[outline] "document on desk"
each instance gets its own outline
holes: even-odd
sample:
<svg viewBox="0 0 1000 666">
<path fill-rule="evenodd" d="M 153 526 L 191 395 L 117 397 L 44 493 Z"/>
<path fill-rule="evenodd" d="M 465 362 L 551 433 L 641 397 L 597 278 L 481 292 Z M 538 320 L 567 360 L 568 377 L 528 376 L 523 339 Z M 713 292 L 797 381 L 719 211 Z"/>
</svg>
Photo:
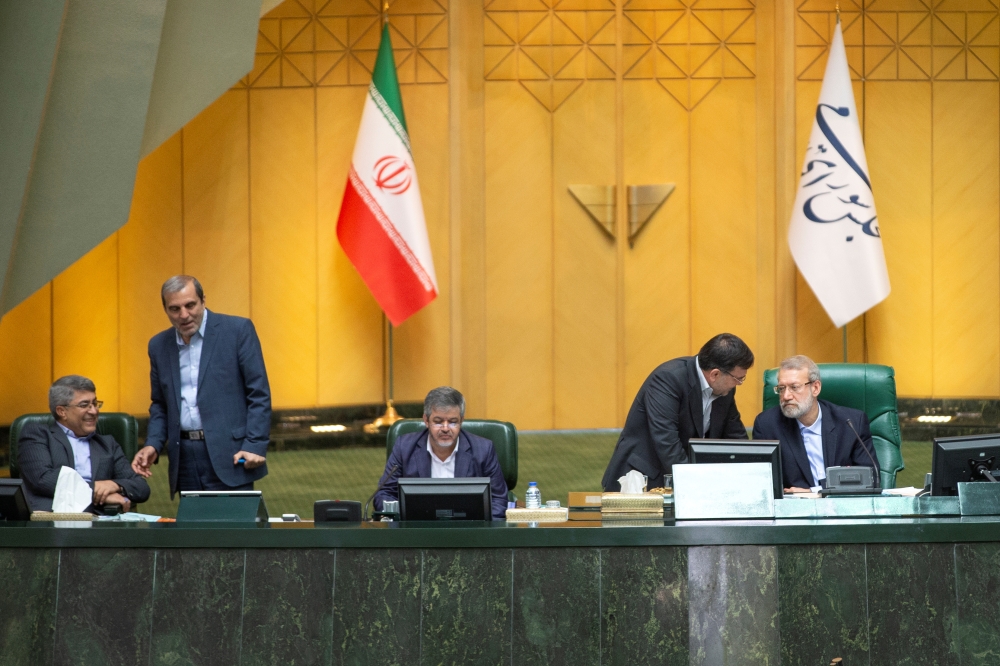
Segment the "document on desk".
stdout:
<svg viewBox="0 0 1000 666">
<path fill-rule="evenodd" d="M 890 495 L 908 497 L 914 497 L 923 491 L 923 488 L 909 487 L 900 488 L 883 489 L 883 494 Z"/>
<path fill-rule="evenodd" d="M 54 494 L 52 509 L 53 513 L 76 513 L 83 512 L 92 502 L 93 492 L 90 486 L 76 470 L 66 466 L 61 466 Z"/>
</svg>

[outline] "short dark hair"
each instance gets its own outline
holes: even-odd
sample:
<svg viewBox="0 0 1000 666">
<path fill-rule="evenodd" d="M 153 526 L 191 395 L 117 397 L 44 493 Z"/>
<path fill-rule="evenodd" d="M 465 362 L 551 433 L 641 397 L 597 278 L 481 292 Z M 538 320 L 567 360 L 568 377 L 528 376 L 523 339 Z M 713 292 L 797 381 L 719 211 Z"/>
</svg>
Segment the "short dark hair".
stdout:
<svg viewBox="0 0 1000 666">
<path fill-rule="evenodd" d="M 59 406 L 68 406 L 77 391 L 86 392 L 92 392 L 96 393 L 96 388 L 92 380 L 82 376 L 76 375 L 68 375 L 58 379 L 51 385 L 48 396 L 50 411 L 53 416 L 57 416 L 56 409 Z"/>
<path fill-rule="evenodd" d="M 454 407 L 458 407 L 460 411 L 460 416 L 464 419 L 465 407 L 465 401 L 463 395 L 455 389 L 447 386 L 443 386 L 431 390 L 427 395 L 424 402 L 424 416 L 429 418 L 433 409 L 446 409 Z"/>
<path fill-rule="evenodd" d="M 195 277 L 187 275 L 175 275 L 164 282 L 161 288 L 161 300 L 164 307 L 166 306 L 166 295 L 182 291 L 190 283 L 194 284 L 196 294 L 200 301 L 204 301 L 204 292 L 201 284 Z"/>
<path fill-rule="evenodd" d="M 747 345 L 737 336 L 727 333 L 717 335 L 704 344 L 698 354 L 698 364 L 702 370 L 707 371 L 718 369 L 724 372 L 730 372 L 737 367 L 749 370 L 754 362 L 754 355 Z"/>
</svg>

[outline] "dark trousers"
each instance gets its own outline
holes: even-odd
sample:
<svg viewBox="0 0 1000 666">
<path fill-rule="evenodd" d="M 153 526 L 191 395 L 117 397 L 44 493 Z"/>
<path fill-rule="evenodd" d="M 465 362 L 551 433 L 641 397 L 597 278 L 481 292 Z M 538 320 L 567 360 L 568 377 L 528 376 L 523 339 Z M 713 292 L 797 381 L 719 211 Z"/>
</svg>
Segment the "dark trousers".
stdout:
<svg viewBox="0 0 1000 666">
<path fill-rule="evenodd" d="M 180 460 L 178 474 L 178 491 L 206 490 L 213 491 L 236 490 L 253 490 L 253 482 L 234 487 L 229 486 L 222 482 L 215 472 L 204 440 L 195 441 L 180 439 Z"/>
</svg>

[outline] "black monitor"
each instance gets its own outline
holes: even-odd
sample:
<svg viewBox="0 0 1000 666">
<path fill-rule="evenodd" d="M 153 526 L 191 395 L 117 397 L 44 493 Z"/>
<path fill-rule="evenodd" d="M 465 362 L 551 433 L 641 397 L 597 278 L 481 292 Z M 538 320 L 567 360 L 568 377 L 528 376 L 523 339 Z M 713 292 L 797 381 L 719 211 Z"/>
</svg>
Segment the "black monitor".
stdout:
<svg viewBox="0 0 1000 666">
<path fill-rule="evenodd" d="M 453 520 L 461 520 L 488 521 L 492 518 L 490 477 L 469 477 L 465 478 L 402 478 L 398 479 L 400 510 L 400 519 L 404 521 Z"/>
<path fill-rule="evenodd" d="M 24 493 L 21 479 L 11 479 L 0 479 L 0 520 L 11 521 L 28 521 L 30 517 L 30 511 Z"/>
<path fill-rule="evenodd" d="M 779 440 L 725 440 L 691 439 L 689 445 L 691 463 L 736 463 L 769 462 L 771 466 L 774 499 L 783 498 L 783 480 Z"/>
<path fill-rule="evenodd" d="M 932 487 L 931 494 L 935 496 L 957 496 L 958 482 L 988 481 L 987 473 L 1000 479 L 1000 434 L 981 435 L 937 438 L 933 440 L 932 465 Z"/>
</svg>

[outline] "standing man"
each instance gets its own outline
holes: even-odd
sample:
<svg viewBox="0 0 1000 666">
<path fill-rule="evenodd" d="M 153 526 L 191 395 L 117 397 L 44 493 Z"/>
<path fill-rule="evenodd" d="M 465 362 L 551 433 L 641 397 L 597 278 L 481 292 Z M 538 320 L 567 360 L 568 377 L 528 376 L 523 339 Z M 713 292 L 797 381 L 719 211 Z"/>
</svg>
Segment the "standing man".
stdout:
<svg viewBox="0 0 1000 666">
<path fill-rule="evenodd" d="M 873 468 L 874 479 L 879 479 L 879 469 L 873 448 L 869 421 L 865 413 L 859 410 L 843 407 L 818 398 L 822 385 L 818 365 L 808 357 L 800 355 L 783 360 L 780 365 L 775 390 L 779 397 L 779 406 L 764 411 L 756 417 L 753 429 L 753 439 L 779 440 L 783 471 L 783 484 L 788 492 L 805 492 L 826 487 L 826 471 L 829 466 L 867 466 Z"/>
<path fill-rule="evenodd" d="M 143 477 L 151 477 L 151 465 L 157 462 L 163 447 L 167 446 L 171 495 L 181 490 L 251 490 L 254 482 L 267 474 L 265 458 L 269 437 L 271 405 L 269 386 L 260 344 L 253 323 L 248 319 L 211 312 L 206 309 L 202 286 L 193 276 L 179 275 L 166 280 L 161 289 L 162 305 L 173 327 L 154 336 L 149 343 L 151 394 L 150 414 L 146 444 L 135 456 L 131 467 Z"/>
<path fill-rule="evenodd" d="M 735 335 L 723 333 L 708 340 L 695 357 L 680 357 L 661 364 L 645 380 L 634 401 L 602 481 L 603 489 L 610 492 L 620 491 L 619 478 L 633 469 L 648 477 L 649 487 L 662 486 L 664 474 L 671 474 L 673 464 L 688 462 L 688 443 L 691 438 L 748 439 L 735 402 L 735 387 L 742 384 L 754 362 L 754 355 L 747 345 Z"/>
</svg>

